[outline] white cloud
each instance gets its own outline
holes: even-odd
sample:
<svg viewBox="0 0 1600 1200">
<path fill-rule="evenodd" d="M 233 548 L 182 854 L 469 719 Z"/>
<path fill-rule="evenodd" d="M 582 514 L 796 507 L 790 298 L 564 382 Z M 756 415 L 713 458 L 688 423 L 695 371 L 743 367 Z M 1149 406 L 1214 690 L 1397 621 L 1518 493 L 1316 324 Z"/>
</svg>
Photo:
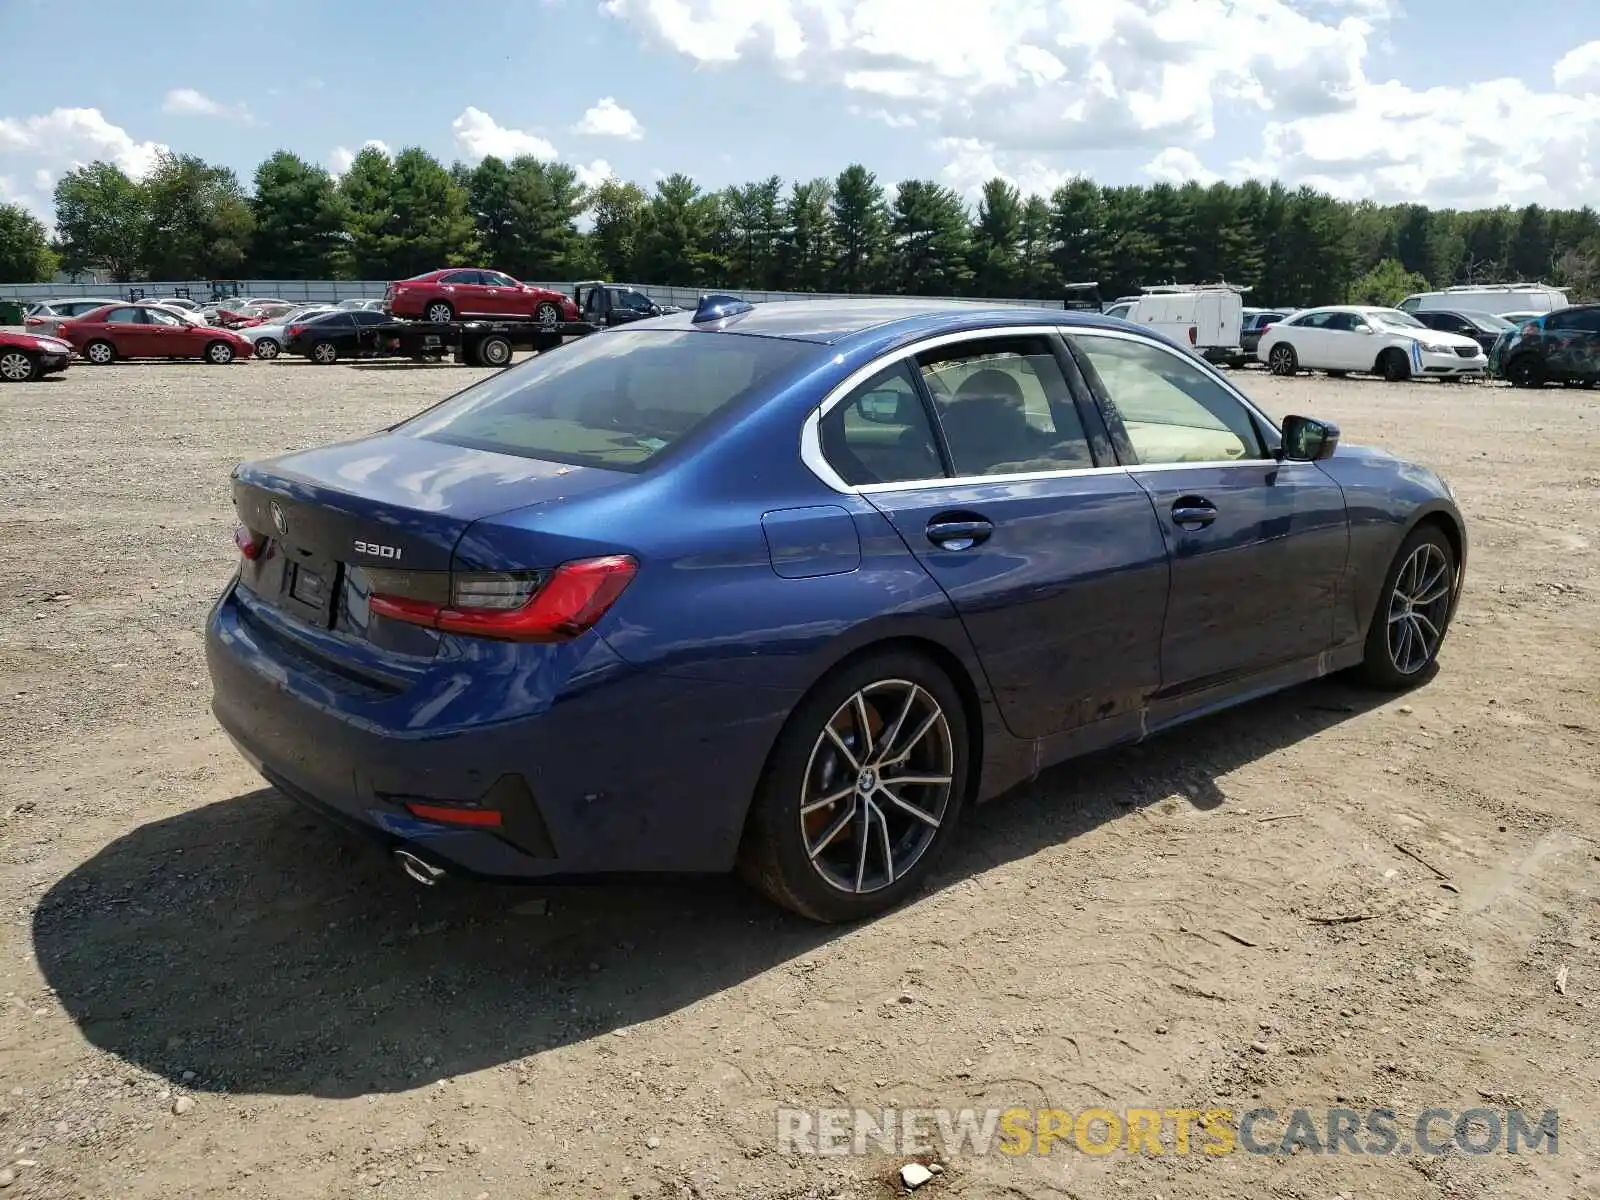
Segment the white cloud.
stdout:
<svg viewBox="0 0 1600 1200">
<path fill-rule="evenodd" d="M 242 107 L 227 106 L 192 88 L 179 88 L 168 91 L 163 100 L 162 111 L 170 115 L 211 117 L 233 119 L 247 119 L 248 115 Z"/>
<path fill-rule="evenodd" d="M 644 137 L 643 127 L 631 111 L 619 105 L 613 97 L 605 96 L 586 111 L 583 117 L 572 129 L 579 135 L 613 137 L 636 141 Z"/>
<path fill-rule="evenodd" d="M 457 146 L 467 162 L 477 162 L 490 155 L 506 159 L 528 155 L 546 162 L 557 158 L 556 148 L 547 140 L 535 134 L 499 125 L 490 115 L 470 105 L 453 121 L 451 126 Z"/>
<path fill-rule="evenodd" d="M 976 202 L 986 181 L 998 177 L 1012 183 L 1026 196 L 1037 194 L 1047 197 L 1071 178 L 1074 172 L 1050 166 L 1036 157 L 1020 156 L 998 156 L 995 147 L 974 138 L 944 138 L 935 143 L 935 149 L 949 158 L 940 173 L 944 184 L 954 189 L 970 202 Z"/>
<path fill-rule="evenodd" d="M 357 153 L 343 146 L 337 146 L 329 153 L 328 164 L 335 176 L 341 176 L 349 170 Z M 391 158 L 394 152 L 387 143 L 377 139 L 369 139 L 362 144 L 362 149 L 370 147 L 378 149 Z"/>
<path fill-rule="evenodd" d="M 1195 153 L 1185 148 L 1168 146 L 1143 167 L 1144 173 L 1155 181 L 1181 185 L 1192 180 L 1206 186 L 1216 182 L 1221 178 L 1218 174 L 1206 168 Z"/>
<path fill-rule="evenodd" d="M 135 179 L 144 178 L 167 147 L 154 141 L 137 141 L 125 129 L 109 122 L 97 108 L 57 108 L 45 114 L 22 117 L 0 117 L 0 173 L 8 177 L 7 191 L 12 201 L 24 205 L 48 222 L 53 220 L 52 188 L 63 173 L 97 160 L 112 162 Z M 18 180 L 26 177 L 30 185 L 25 187 Z"/>
<path fill-rule="evenodd" d="M 606 160 L 597 158 L 587 165 L 579 164 L 575 167 L 578 182 L 585 187 L 594 187 L 607 180 L 616 178 L 614 170 Z"/>
<path fill-rule="evenodd" d="M 1447 204 L 1582 203 L 1594 196 L 1600 161 L 1600 40 L 1577 46 L 1555 63 L 1547 81 L 1487 80 L 1422 91 L 1376 77 L 1374 59 L 1400 6 L 1392 0 L 602 0 L 602 11 L 703 66 L 748 62 L 855 95 L 859 116 L 925 129 L 934 148 L 946 155 L 945 180 L 966 190 L 982 169 L 1025 183 L 1065 177 L 1085 152 L 1144 152 L 1150 177 L 1216 178 L 1204 162 L 1221 114 L 1232 125 L 1256 112 L 1264 119 L 1261 148 L 1222 172 L 1270 174 L 1356 196 Z M 1396 47 L 1401 65 L 1418 46 Z"/>
<path fill-rule="evenodd" d="M 1589 95 L 1600 93 L 1600 40 L 1585 43 L 1571 50 L 1555 63 L 1552 74 L 1557 90 L 1576 95 Z"/>
</svg>

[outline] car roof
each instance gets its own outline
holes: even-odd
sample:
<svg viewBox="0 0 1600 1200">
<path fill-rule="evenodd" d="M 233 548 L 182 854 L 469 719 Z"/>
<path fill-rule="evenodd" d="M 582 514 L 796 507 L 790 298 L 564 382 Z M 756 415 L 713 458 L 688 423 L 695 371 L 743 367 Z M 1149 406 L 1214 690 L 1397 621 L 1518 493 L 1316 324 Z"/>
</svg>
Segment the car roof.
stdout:
<svg viewBox="0 0 1600 1200">
<path fill-rule="evenodd" d="M 905 297 L 884 298 L 823 298 L 811 300 L 765 302 L 719 321 L 695 324 L 693 311 L 679 312 L 632 325 L 632 329 L 713 329 L 726 332 L 831 344 L 870 330 L 895 331 L 911 334 L 935 333 L 948 328 L 1050 324 L 1126 328 L 1125 324 L 1097 313 L 1029 306 L 998 306 L 981 302 Z"/>
</svg>

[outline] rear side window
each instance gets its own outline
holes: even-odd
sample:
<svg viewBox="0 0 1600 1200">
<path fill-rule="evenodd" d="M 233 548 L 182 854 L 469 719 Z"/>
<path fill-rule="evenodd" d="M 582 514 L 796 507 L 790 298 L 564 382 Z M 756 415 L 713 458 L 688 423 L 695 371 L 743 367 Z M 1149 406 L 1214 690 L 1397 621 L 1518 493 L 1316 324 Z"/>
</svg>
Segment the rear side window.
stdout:
<svg viewBox="0 0 1600 1200">
<path fill-rule="evenodd" d="M 957 476 L 1022 473 L 1087 468 L 1095 464 L 1066 380 L 1046 338 L 1029 337 L 968 342 L 920 356 L 918 362 L 935 406 Z"/>
<path fill-rule="evenodd" d="M 865 383 L 832 408 L 819 424 L 819 439 L 825 457 L 842 479 L 852 487 L 880 483 L 900 483 L 939 478 L 945 475 L 927 410 L 907 364 L 901 361 Z"/>
<path fill-rule="evenodd" d="M 618 331 L 591 335 L 488 378 L 398 428 L 412 436 L 501 453 L 635 472 L 721 411 L 755 395 L 818 351 L 812 344 L 781 339 L 687 330 L 667 332 Z"/>
</svg>

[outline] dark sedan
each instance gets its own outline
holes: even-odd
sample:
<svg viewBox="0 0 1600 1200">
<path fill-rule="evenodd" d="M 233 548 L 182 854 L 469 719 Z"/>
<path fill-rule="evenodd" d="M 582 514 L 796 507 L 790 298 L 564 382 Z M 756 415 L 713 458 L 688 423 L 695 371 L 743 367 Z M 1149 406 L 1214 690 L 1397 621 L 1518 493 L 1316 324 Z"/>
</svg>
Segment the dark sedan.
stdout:
<svg viewBox="0 0 1600 1200">
<path fill-rule="evenodd" d="M 284 331 L 285 339 L 281 353 L 304 356 L 318 365 L 331 365 L 343 359 L 378 356 L 387 348 L 376 343 L 370 332 L 371 327 L 392 323 L 393 318 L 381 311 L 363 310 L 334 310 L 313 316 L 302 322 L 290 324 Z"/>
<path fill-rule="evenodd" d="M 1256 353 L 1263 334 L 1270 326 L 1285 319 L 1289 313 L 1285 311 L 1271 310 L 1244 309 L 1241 325 L 1240 342 L 1241 358 L 1232 365 L 1239 366 L 1246 362 L 1256 360 Z"/>
<path fill-rule="evenodd" d="M 772 900 L 820 921 L 844 921 L 880 912 L 916 891 L 960 829 L 960 814 L 1060 761 L 1345 668 L 1381 688 L 1402 689 L 1429 677 L 1461 591 L 1467 534 L 1448 486 L 1432 471 L 1379 450 L 1343 446 L 1334 425 L 1295 415 L 1278 425 L 1186 347 L 1097 314 L 901 299 L 748 303 L 709 296 L 697 310 L 592 334 L 490 377 L 411 419 L 369 437 L 239 466 L 233 475 L 239 565 L 209 617 L 206 640 L 216 716 L 250 761 L 285 794 L 374 834 L 418 882 L 449 874 L 520 880 L 617 872 L 739 871 Z"/>
<path fill-rule="evenodd" d="M 1502 333 L 1515 328 L 1514 323 L 1494 314 L 1451 310 L 1414 311 L 1411 315 L 1427 328 L 1472 338 L 1482 346 L 1486 354 L 1491 351 Z"/>
</svg>

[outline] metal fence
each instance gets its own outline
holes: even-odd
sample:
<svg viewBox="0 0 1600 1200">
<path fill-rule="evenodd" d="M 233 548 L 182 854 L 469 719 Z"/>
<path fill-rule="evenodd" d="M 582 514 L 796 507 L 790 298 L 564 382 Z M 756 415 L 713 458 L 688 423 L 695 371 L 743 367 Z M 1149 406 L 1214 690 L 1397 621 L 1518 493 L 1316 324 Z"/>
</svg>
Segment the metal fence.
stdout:
<svg viewBox="0 0 1600 1200">
<path fill-rule="evenodd" d="M 204 303 L 213 297 L 211 281 L 158 281 L 129 283 L 65 283 L 0 285 L 0 299 L 26 303 L 59 298 L 87 297 L 114 300 L 182 296 Z M 332 303 L 351 298 L 382 298 L 389 281 L 315 280 L 238 280 L 239 296 L 266 297 L 298 302 Z M 657 303 L 692 308 L 707 291 L 727 291 L 754 303 L 827 298 L 846 298 L 848 294 L 783 292 L 728 288 L 694 288 L 632 283 Z M 1057 308 L 1064 308 L 1064 302 L 1006 298 L 928 297 L 932 299 L 960 299 L 992 304 Z M 537 282 L 536 285 L 571 294 L 576 281 Z M 856 294 L 853 298 L 881 298 L 882 294 Z"/>
</svg>

